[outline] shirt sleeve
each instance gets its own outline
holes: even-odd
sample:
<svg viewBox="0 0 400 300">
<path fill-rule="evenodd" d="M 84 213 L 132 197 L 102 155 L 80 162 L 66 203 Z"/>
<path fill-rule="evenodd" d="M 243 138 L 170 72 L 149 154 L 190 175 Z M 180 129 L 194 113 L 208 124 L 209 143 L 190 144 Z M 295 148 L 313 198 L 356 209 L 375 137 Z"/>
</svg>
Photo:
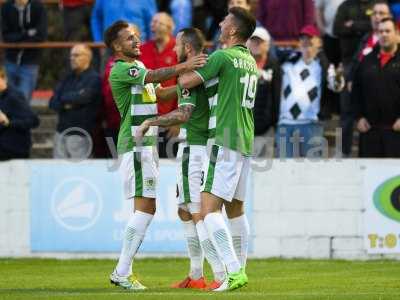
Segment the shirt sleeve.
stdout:
<svg viewBox="0 0 400 300">
<path fill-rule="evenodd" d="M 120 65 L 119 65 L 115 71 L 114 73 L 112 70 L 110 77 L 110 81 L 117 81 L 127 83 L 133 85 L 145 85 L 145 78 L 148 72 L 148 70 L 140 66 L 139 66 L 132 64 L 124 63 Z"/>
<path fill-rule="evenodd" d="M 207 81 L 218 76 L 221 72 L 223 70 L 225 59 L 226 61 L 225 56 L 222 50 L 217 50 L 210 56 L 208 60 L 206 65 L 199 69 L 194 71 L 195 72 L 202 78 L 203 82 Z"/>
<path fill-rule="evenodd" d="M 197 106 L 196 105 L 196 97 L 197 93 L 196 92 L 196 88 L 190 89 L 181 88 L 178 84 L 177 86 L 178 102 L 178 106 L 189 105 Z"/>
</svg>

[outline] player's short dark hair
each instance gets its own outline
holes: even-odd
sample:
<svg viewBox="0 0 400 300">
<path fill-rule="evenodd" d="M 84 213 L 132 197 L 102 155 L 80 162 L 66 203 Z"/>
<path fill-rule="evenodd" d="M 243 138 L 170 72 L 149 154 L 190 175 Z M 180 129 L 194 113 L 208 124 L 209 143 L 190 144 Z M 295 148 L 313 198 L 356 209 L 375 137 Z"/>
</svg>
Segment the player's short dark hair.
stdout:
<svg viewBox="0 0 400 300">
<path fill-rule="evenodd" d="M 187 43 L 191 45 L 197 53 L 198 53 L 203 51 L 205 46 L 205 38 L 202 32 L 197 28 L 192 27 L 190 28 L 185 28 L 179 31 L 182 32 L 182 41 L 183 43 Z"/>
<path fill-rule="evenodd" d="M 107 47 L 113 51 L 114 51 L 113 45 L 114 41 L 118 39 L 119 35 L 119 32 L 123 29 L 127 28 L 130 26 L 128 22 L 121 20 L 117 20 L 119 21 L 114 22 L 111 26 L 107 28 L 104 34 L 104 41 Z"/>
<path fill-rule="evenodd" d="M 233 15 L 235 20 L 237 32 L 237 36 L 243 41 L 247 41 L 250 38 L 254 31 L 256 27 L 256 20 L 254 16 L 248 11 L 240 7 L 231 7 L 233 8 L 229 9 L 229 13 Z"/>
<path fill-rule="evenodd" d="M 393 18 L 389 17 L 385 18 L 384 18 L 378 23 L 380 24 L 388 22 L 392 23 L 395 30 L 396 31 L 398 31 L 398 28 L 396 22 Z"/>
</svg>

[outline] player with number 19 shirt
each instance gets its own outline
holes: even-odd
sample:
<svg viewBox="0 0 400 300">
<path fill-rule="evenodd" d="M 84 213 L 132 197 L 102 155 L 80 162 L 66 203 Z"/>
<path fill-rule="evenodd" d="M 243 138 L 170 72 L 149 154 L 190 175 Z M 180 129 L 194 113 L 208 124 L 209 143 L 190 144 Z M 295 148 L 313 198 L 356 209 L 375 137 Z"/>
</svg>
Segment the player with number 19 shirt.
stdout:
<svg viewBox="0 0 400 300">
<path fill-rule="evenodd" d="M 256 63 L 254 59 L 247 48 L 241 45 L 237 45 L 230 48 L 217 51 L 210 56 L 207 65 L 195 72 L 201 77 L 203 81 L 207 81 L 215 77 L 219 78 L 223 77 L 225 80 L 219 80 L 218 92 L 211 106 L 211 113 L 209 122 L 210 138 L 215 138 L 215 144 L 226 147 L 232 150 L 240 152 L 245 155 L 251 155 L 252 151 L 254 135 L 254 121 L 252 111 L 256 90 L 258 74 Z"/>
<path fill-rule="evenodd" d="M 225 200 L 230 201 L 235 197 L 243 201 L 245 190 L 245 176 L 240 176 L 240 173 L 247 173 L 249 166 L 249 157 L 252 153 L 254 134 L 254 122 L 252 110 L 255 98 L 258 74 L 256 63 L 254 59 L 247 48 L 241 45 L 236 45 L 230 48 L 217 51 L 210 56 L 207 64 L 202 68 L 195 71 L 205 82 L 213 78 L 218 78 L 218 90 L 216 95 L 212 99 L 210 105 L 211 109 L 210 113 L 209 126 L 210 138 L 216 140 L 212 143 L 220 147 L 213 147 L 210 159 L 214 156 L 225 157 L 230 154 L 231 163 L 227 162 L 208 162 L 208 166 L 205 166 L 205 177 L 203 190 L 211 193 Z M 221 190 L 218 173 L 227 175 L 228 169 L 234 168 L 235 163 L 240 163 L 244 161 L 242 168 L 244 172 L 240 172 L 235 174 L 231 187 Z"/>
<path fill-rule="evenodd" d="M 183 88 L 193 88 L 216 77 L 218 81 L 217 94 L 209 100 L 211 109 L 209 121 L 210 139 L 208 145 L 211 151 L 203 165 L 204 178 L 201 197 L 202 213 L 208 233 L 213 237 L 212 241 L 227 269 L 227 278 L 215 291 L 231 290 L 242 287 L 248 283 L 248 278 L 245 272 L 249 237 L 249 225 L 244 212 L 244 204 L 246 193 L 246 183 L 250 170 L 250 156 L 252 152 L 254 136 L 254 122 L 252 112 L 256 90 L 258 74 L 256 63 L 249 51 L 245 46 L 246 42 L 253 33 L 256 26 L 256 19 L 246 10 L 239 7 L 231 7 L 228 14 L 220 24 L 221 29 L 220 42 L 225 45 L 227 49 L 219 50 L 210 56 L 206 65 L 198 70 L 183 75 L 177 80 Z M 222 214 L 223 206 L 231 226 L 227 227 Z"/>
</svg>

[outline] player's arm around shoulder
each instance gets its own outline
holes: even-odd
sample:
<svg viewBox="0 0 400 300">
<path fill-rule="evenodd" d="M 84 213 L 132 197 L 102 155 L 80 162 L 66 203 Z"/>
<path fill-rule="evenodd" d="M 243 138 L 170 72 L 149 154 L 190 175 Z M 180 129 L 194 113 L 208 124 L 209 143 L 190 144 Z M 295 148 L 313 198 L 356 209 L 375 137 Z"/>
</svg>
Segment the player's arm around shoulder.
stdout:
<svg viewBox="0 0 400 300">
<path fill-rule="evenodd" d="M 217 50 L 209 57 L 207 63 L 202 67 L 193 71 L 182 74 L 178 79 L 178 84 L 183 88 L 191 89 L 191 88 L 195 87 L 212 78 L 217 77 L 224 65 L 225 57 L 223 50 Z"/>
<path fill-rule="evenodd" d="M 162 68 L 154 70 L 149 70 L 145 77 L 145 83 L 160 83 L 164 81 L 168 80 L 186 72 L 190 72 L 191 71 L 202 67 L 206 64 L 207 60 L 207 54 L 200 54 L 193 57 L 184 62 L 181 63 L 174 66 Z"/>
</svg>

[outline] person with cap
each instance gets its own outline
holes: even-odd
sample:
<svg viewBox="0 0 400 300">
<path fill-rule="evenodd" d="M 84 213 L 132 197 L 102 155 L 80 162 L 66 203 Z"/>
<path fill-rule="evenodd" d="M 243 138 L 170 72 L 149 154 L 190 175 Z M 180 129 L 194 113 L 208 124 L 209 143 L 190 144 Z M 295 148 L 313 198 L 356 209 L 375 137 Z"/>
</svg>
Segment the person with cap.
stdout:
<svg viewBox="0 0 400 300">
<path fill-rule="evenodd" d="M 343 89 L 344 83 L 342 76 L 337 76 L 336 71 L 333 66 L 329 68 L 329 63 L 321 49 L 322 43 L 319 30 L 313 25 L 308 25 L 303 27 L 300 33 L 299 44 L 299 52 L 293 52 L 284 59 L 282 66 L 282 82 L 281 95 L 279 102 L 273 103 L 273 119 L 277 124 L 276 138 L 277 152 L 277 157 L 284 158 L 303 157 L 316 158 L 328 155 L 328 149 L 326 143 L 324 143 L 322 121 L 330 117 L 330 106 L 325 97 L 328 88 L 337 92 Z"/>
<path fill-rule="evenodd" d="M 1 11 L 0 25 L 3 42 L 16 44 L 23 43 L 39 43 L 44 42 L 47 38 L 48 29 L 47 22 L 47 12 L 45 7 L 41 1 L 35 0 L 11 0 L 2 2 Z M 29 48 L 9 48 L 5 50 L 4 65 L 6 69 L 9 83 L 21 92 L 29 105 L 32 96 L 37 84 L 39 73 L 41 56 L 42 52 L 41 49 Z"/>
<path fill-rule="evenodd" d="M 259 72 L 258 84 L 257 85 L 254 109 L 253 109 L 255 129 L 254 154 L 257 157 L 264 157 L 274 151 L 268 151 L 267 137 L 270 132 L 270 129 L 274 124 L 272 117 L 272 103 L 277 103 L 279 101 L 281 90 L 281 72 L 280 65 L 277 59 L 275 59 L 270 50 L 271 41 L 271 37 L 267 30 L 261 27 L 257 27 L 247 43 L 247 46 L 256 61 Z"/>
</svg>

